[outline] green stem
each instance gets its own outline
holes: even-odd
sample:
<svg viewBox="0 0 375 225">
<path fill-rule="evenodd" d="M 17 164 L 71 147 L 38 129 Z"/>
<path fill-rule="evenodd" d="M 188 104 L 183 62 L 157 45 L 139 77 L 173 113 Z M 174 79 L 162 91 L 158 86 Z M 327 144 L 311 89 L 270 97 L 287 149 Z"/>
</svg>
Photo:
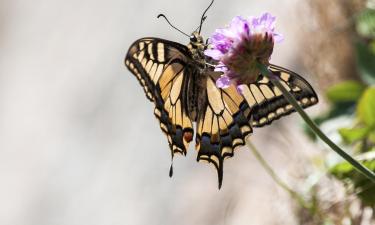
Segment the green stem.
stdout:
<svg viewBox="0 0 375 225">
<path fill-rule="evenodd" d="M 261 155 L 255 146 L 248 140 L 246 142 L 248 146 L 253 153 L 255 157 L 260 163 L 266 171 L 277 184 L 286 191 L 299 203 L 301 207 L 308 209 L 310 209 L 310 208 L 306 203 L 302 197 L 296 192 L 292 190 L 289 186 L 280 179 L 271 167 L 265 160 Z"/>
<path fill-rule="evenodd" d="M 361 173 L 368 178 L 373 182 L 375 182 L 375 174 L 367 168 L 353 158 L 334 143 L 324 134 L 299 105 L 293 95 L 286 90 L 284 86 L 280 83 L 279 78 L 272 74 L 272 73 L 264 64 L 258 63 L 257 65 L 263 75 L 267 77 L 272 83 L 274 85 L 282 92 L 284 96 L 288 101 L 300 115 L 311 129 L 315 132 L 315 134 L 329 146 L 338 154 L 352 165 L 356 169 Z"/>
</svg>

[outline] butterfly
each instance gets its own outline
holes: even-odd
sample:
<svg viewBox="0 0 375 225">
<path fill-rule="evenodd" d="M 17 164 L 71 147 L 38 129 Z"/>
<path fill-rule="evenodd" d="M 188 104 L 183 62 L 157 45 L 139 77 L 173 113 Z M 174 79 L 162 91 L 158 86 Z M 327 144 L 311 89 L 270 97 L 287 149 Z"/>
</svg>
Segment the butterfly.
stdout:
<svg viewBox="0 0 375 225">
<path fill-rule="evenodd" d="M 284 97 L 279 89 L 272 84 L 267 78 L 260 74 L 256 82 L 243 86 L 241 95 L 234 85 L 224 89 L 219 88 L 214 84 L 222 72 L 214 72 L 214 66 L 218 63 L 203 54 L 207 44 L 200 33 L 206 12 L 213 2 L 211 2 L 210 6 L 204 11 L 199 28 L 189 36 L 190 42 L 186 45 L 160 38 L 148 37 L 136 40 L 130 47 L 125 58 L 125 65 L 135 76 L 143 88 L 146 96 L 155 105 L 154 114 L 159 121 L 161 130 L 167 137 L 171 153 L 172 159 L 176 153 L 186 155 L 189 144 L 195 138 L 195 147 L 197 151 L 197 161 L 206 161 L 213 164 L 217 171 L 219 189 L 222 185 L 224 160 L 233 156 L 236 148 L 244 145 L 247 137 L 253 132 L 253 128 L 262 127 L 270 124 L 281 117 L 294 112 L 293 108 Z M 318 100 L 316 93 L 308 82 L 298 74 L 284 68 L 271 64 L 269 68 L 275 76 L 279 77 L 282 84 L 297 100 L 303 108 L 316 104 Z M 172 25 L 165 16 L 161 14 L 172 27 L 183 33 Z M 169 174 L 172 175 L 172 166 Z"/>
</svg>

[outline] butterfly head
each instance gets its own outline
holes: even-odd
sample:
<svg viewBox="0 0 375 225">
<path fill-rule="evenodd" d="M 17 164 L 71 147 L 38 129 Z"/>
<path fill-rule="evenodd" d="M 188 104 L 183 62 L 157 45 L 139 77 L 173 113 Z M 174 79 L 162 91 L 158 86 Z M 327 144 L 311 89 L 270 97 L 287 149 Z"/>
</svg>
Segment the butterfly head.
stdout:
<svg viewBox="0 0 375 225">
<path fill-rule="evenodd" d="M 205 60 L 204 53 L 205 48 L 206 50 L 206 45 L 203 38 L 199 33 L 195 31 L 195 32 L 192 33 L 190 37 L 190 42 L 187 46 L 190 51 L 192 58 L 198 63 L 204 65 L 204 58 Z"/>
<path fill-rule="evenodd" d="M 199 48 L 201 46 L 205 46 L 203 37 L 197 32 L 196 31 L 192 33 L 190 37 L 190 44 L 193 46 L 191 47 Z"/>
</svg>

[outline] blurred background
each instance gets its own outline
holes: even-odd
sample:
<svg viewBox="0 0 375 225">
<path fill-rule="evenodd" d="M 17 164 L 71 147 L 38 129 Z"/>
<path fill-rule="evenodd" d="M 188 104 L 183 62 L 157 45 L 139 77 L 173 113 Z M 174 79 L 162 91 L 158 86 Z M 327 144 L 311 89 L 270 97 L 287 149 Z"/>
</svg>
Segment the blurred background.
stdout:
<svg viewBox="0 0 375 225">
<path fill-rule="evenodd" d="M 217 175 L 213 166 L 196 162 L 196 153 L 192 145 L 186 157 L 176 157 L 174 163 L 174 177 L 169 179 L 170 153 L 166 139 L 153 115 L 153 104 L 148 101 L 134 76 L 122 64 L 130 43 L 143 36 L 153 36 L 184 43 L 189 41 L 156 16 L 162 12 L 178 27 L 188 33 L 197 27 L 202 13 L 210 1 L 166 0 L 151 1 L 109 0 L 33 0 L 0 0 L 0 225 L 75 225 L 81 224 L 178 225 L 307 224 L 374 224 L 375 186 L 357 173 L 311 134 L 297 115 L 288 116 L 266 128 L 256 129 L 250 139 L 280 179 L 289 187 L 289 191 L 277 184 L 247 147 L 241 148 L 232 159 L 226 160 L 222 190 L 217 190 Z M 290 69 L 304 76 L 319 93 L 320 103 L 307 111 L 333 140 L 374 171 L 375 113 L 374 79 L 375 75 L 375 30 L 374 1 L 358 0 L 309 0 L 217 1 L 207 14 L 208 18 L 203 27 L 203 34 L 206 38 L 217 28 L 225 25 L 236 15 L 259 15 L 267 10 L 277 17 L 277 31 L 285 35 L 285 41 L 275 46 L 271 62 Z"/>
</svg>

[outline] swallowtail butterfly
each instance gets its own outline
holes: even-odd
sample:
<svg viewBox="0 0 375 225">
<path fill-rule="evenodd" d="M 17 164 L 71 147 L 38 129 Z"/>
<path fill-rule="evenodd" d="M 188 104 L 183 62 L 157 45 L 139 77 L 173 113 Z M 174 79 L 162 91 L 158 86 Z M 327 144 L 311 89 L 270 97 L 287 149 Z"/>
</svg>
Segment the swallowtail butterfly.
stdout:
<svg viewBox="0 0 375 225">
<path fill-rule="evenodd" d="M 190 43 L 186 45 L 163 39 L 150 37 L 138 39 L 130 47 L 126 55 L 125 64 L 130 71 L 134 74 L 143 88 L 147 98 L 155 104 L 154 114 L 160 123 L 161 130 L 166 134 L 172 157 L 177 153 L 185 155 L 189 145 L 195 136 L 195 147 L 198 152 L 197 161 L 203 160 L 212 163 L 217 170 L 220 189 L 223 176 L 223 163 L 225 159 L 233 156 L 235 147 L 244 145 L 247 137 L 253 132 L 253 128 L 262 127 L 283 116 L 290 114 L 294 109 L 283 96 L 280 90 L 276 87 L 265 77 L 260 75 L 256 82 L 243 87 L 242 94 L 238 93 L 235 86 L 224 89 L 216 87 L 215 82 L 222 73 L 214 71 L 215 61 L 203 54 L 207 45 L 200 33 L 206 12 L 213 2 L 213 1 L 203 14 L 199 28 L 190 35 Z M 278 76 L 284 86 L 298 101 L 301 106 L 305 108 L 318 103 L 318 97 L 309 83 L 296 73 L 275 65 L 270 64 L 270 69 L 274 75 Z M 161 14 L 165 19 L 169 22 L 165 16 Z"/>
</svg>

